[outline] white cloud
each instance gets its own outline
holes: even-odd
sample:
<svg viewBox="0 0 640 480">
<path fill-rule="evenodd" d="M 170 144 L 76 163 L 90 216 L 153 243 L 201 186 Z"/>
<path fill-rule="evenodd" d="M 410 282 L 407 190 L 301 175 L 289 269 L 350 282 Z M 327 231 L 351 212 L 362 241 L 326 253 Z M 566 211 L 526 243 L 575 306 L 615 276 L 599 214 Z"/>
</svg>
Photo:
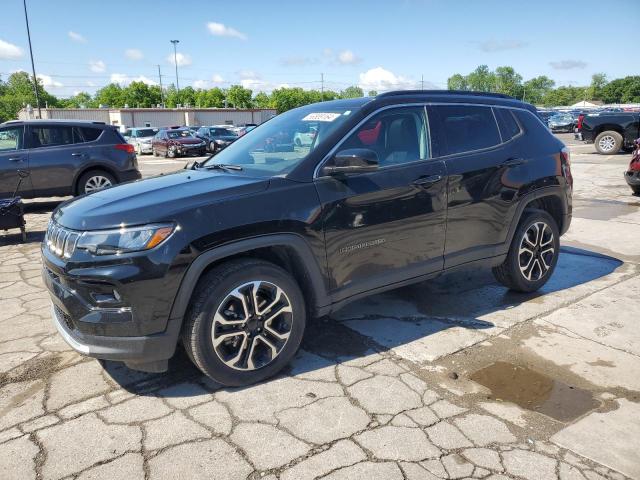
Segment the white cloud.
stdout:
<svg viewBox="0 0 640 480">
<path fill-rule="evenodd" d="M 393 73 L 381 67 L 375 67 L 359 75 L 359 85 L 365 92 L 371 90 L 381 91 L 390 90 L 408 89 L 416 87 L 416 83 L 411 80 Z"/>
<path fill-rule="evenodd" d="M 550 66 L 555 69 L 560 70 L 578 69 L 582 69 L 586 67 L 587 63 L 583 61 L 579 60 L 563 60 L 559 61 L 549 62 Z"/>
<path fill-rule="evenodd" d="M 89 62 L 89 67 L 92 72 L 98 73 L 102 73 L 106 71 L 106 65 L 104 61 L 100 60 L 94 61 L 93 60 Z"/>
<path fill-rule="evenodd" d="M 43 74 L 38 74 L 37 77 L 45 88 L 60 88 L 65 86 L 60 82 L 54 80 L 51 76 Z"/>
<path fill-rule="evenodd" d="M 17 59 L 21 58 L 24 54 L 21 48 L 15 45 L 0 39 L 0 59 L 6 60 Z"/>
<path fill-rule="evenodd" d="M 526 47 L 528 43 L 518 40 L 495 40 L 491 39 L 488 40 L 477 42 L 479 49 L 485 52 L 495 52 L 509 50 L 520 49 Z"/>
<path fill-rule="evenodd" d="M 222 83 L 224 82 L 224 78 L 222 76 L 218 74 L 214 74 L 212 77 L 212 82 L 215 83 Z"/>
<path fill-rule="evenodd" d="M 196 89 L 204 89 L 208 88 L 208 85 L 210 83 L 206 80 L 194 80 L 192 86 Z"/>
<path fill-rule="evenodd" d="M 170 64 L 174 66 L 176 62 L 178 66 L 186 66 L 191 65 L 192 61 L 191 57 L 189 55 L 177 52 L 175 56 L 175 62 L 174 59 L 174 54 L 172 53 L 167 56 L 166 61 Z"/>
<path fill-rule="evenodd" d="M 133 48 L 131 49 L 126 49 L 125 51 L 125 57 L 131 60 L 139 60 L 143 59 L 144 56 L 141 50 Z"/>
<path fill-rule="evenodd" d="M 357 56 L 350 50 L 343 50 L 338 54 L 337 58 L 337 62 L 342 65 L 351 65 L 359 63 L 362 60 Z"/>
<path fill-rule="evenodd" d="M 113 73 L 110 77 L 111 83 L 116 83 L 122 86 L 128 85 L 132 82 L 142 82 L 148 85 L 158 85 L 155 81 L 145 76 L 131 77 L 126 74 L 117 73 Z"/>
<path fill-rule="evenodd" d="M 69 38 L 76 42 L 82 43 L 86 43 L 86 40 L 84 36 L 78 33 L 73 31 L 69 31 L 68 34 Z"/>
<path fill-rule="evenodd" d="M 237 38 L 243 40 L 247 40 L 247 35 L 231 27 L 225 25 L 221 23 L 213 22 L 208 22 L 207 27 L 209 31 L 212 35 Z"/>
</svg>

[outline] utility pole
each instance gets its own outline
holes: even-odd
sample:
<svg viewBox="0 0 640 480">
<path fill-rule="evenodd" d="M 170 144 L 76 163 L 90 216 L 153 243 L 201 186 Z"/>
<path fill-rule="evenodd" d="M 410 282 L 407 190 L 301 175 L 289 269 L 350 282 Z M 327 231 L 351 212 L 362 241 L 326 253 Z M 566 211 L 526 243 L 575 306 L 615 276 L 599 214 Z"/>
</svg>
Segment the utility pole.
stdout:
<svg viewBox="0 0 640 480">
<path fill-rule="evenodd" d="M 421 90 L 424 90 L 424 75 L 421 75 Z"/>
<path fill-rule="evenodd" d="M 23 0 L 25 19 L 27 31 L 29 47 L 31 61 L 32 67 L 34 88 L 38 113 L 38 118 L 42 118 L 41 114 L 41 110 L 39 96 L 36 73 L 32 49 L 32 45 L 30 35 L 30 31 L 27 11 L 26 0 Z"/>
<path fill-rule="evenodd" d="M 324 101 L 324 75 L 325 74 L 321 73 L 321 101 Z"/>
<path fill-rule="evenodd" d="M 179 43 L 179 40 L 171 40 L 169 41 L 173 44 L 174 50 L 174 61 L 175 65 L 176 81 L 176 87 L 178 94 L 180 89 L 179 86 L 178 71 L 177 54 L 177 43 Z"/>
<path fill-rule="evenodd" d="M 162 79 L 161 68 L 159 64 L 157 65 L 158 69 L 159 82 L 160 86 L 161 102 L 162 107 L 164 107 L 164 99 L 163 90 Z"/>
</svg>

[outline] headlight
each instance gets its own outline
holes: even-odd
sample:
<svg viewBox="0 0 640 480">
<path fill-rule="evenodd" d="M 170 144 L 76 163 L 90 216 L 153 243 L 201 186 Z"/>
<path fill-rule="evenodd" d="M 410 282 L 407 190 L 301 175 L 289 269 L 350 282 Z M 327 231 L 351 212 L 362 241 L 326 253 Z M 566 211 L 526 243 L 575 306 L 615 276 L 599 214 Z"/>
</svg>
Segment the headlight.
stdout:
<svg viewBox="0 0 640 480">
<path fill-rule="evenodd" d="M 172 224 L 154 224 L 150 225 L 135 227 L 124 227 L 119 229 L 98 231 L 89 231 L 82 233 L 77 242 L 76 248 L 88 250 L 90 252 L 97 255 L 106 255 L 148 250 L 158 246 L 172 234 L 176 227 Z"/>
</svg>

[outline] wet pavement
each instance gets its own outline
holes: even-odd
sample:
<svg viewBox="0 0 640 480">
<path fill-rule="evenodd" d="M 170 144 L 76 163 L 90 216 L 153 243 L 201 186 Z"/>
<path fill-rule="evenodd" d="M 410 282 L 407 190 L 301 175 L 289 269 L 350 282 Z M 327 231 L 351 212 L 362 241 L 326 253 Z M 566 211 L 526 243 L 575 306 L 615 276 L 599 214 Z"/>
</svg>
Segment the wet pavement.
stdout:
<svg viewBox="0 0 640 480">
<path fill-rule="evenodd" d="M 575 209 L 571 230 L 562 238 L 562 253 L 553 279 L 538 293 L 526 295 L 507 292 L 484 270 L 465 271 L 359 301 L 331 316 L 312 322 L 297 357 L 281 376 L 250 388 L 221 388 L 200 374 L 181 351 L 170 363 L 170 371 L 161 375 L 132 372 L 116 362 L 100 362 L 77 355 L 59 338 L 49 318 L 49 301 L 40 279 L 39 243 L 55 201 L 31 201 L 28 210 L 28 243 L 20 243 L 18 234 L 0 235 L 0 478 L 85 479 L 227 478 L 302 479 L 455 479 L 459 478 L 578 479 L 640 479 L 640 303 L 640 254 L 637 246 L 640 230 L 640 201 L 631 195 L 621 175 L 629 156 L 604 157 L 592 154 L 593 146 L 572 145 Z M 142 157 L 141 166 L 146 174 L 180 168 L 182 163 Z"/>
</svg>

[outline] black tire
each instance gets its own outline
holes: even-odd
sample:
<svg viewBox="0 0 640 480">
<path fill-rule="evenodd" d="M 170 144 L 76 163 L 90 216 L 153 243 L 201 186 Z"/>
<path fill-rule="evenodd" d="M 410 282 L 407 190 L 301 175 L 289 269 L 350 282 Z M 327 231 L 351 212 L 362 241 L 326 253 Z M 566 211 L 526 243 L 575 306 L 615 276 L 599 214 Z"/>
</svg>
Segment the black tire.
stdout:
<svg viewBox="0 0 640 480">
<path fill-rule="evenodd" d="M 178 156 L 177 153 L 176 147 L 167 147 L 167 151 L 166 152 L 165 157 L 171 158 L 175 158 Z"/>
<path fill-rule="evenodd" d="M 215 154 L 216 152 L 216 146 L 215 142 L 211 141 L 209 144 L 209 149 L 210 153 Z"/>
<path fill-rule="evenodd" d="M 115 185 L 118 183 L 116 178 L 110 173 L 104 170 L 91 170 L 86 172 L 78 179 L 76 191 L 79 195 L 96 192 L 100 189 L 89 189 L 89 183 L 96 183 L 91 179 L 99 178 L 103 178 L 109 183 L 102 188 Z"/>
<path fill-rule="evenodd" d="M 275 375 L 288 363 L 298 350 L 302 339 L 306 323 L 306 309 L 303 295 L 295 280 L 284 270 L 269 262 L 249 258 L 227 261 L 214 268 L 201 278 L 193 294 L 182 330 L 182 342 L 187 353 L 193 362 L 203 373 L 219 383 L 228 386 L 241 386 L 256 383 Z M 264 365 L 254 369 L 238 369 L 225 363 L 214 346 L 214 317 L 219 310 L 227 314 L 231 308 L 226 302 L 230 298 L 229 294 L 243 285 L 257 281 L 272 286 L 276 286 L 283 291 L 287 302 L 291 308 L 291 312 L 286 314 L 286 320 L 280 320 L 287 324 L 289 335 L 274 358 L 270 353 L 270 359 Z M 243 347 L 245 339 L 248 343 L 246 349 L 240 347 L 230 353 L 232 358 L 236 352 L 247 350 L 249 354 L 254 343 L 258 345 L 257 338 L 250 339 L 247 332 L 242 341 Z M 231 336 L 227 345 L 224 340 L 219 346 L 231 345 L 232 350 L 235 346 L 234 342 L 243 337 Z M 241 368 L 249 365 L 248 361 L 244 355 L 234 366 Z M 251 327 L 246 322 L 238 326 L 237 330 L 250 331 Z M 245 296 L 248 305 L 247 309 L 251 309 L 253 304 L 249 296 Z M 258 336 L 267 336 L 266 327 L 262 334 L 252 333 Z M 271 310 L 262 311 L 267 317 Z M 275 343 L 275 337 L 268 338 Z"/>
<path fill-rule="evenodd" d="M 541 210 L 529 210 L 524 213 L 512 240 L 507 256 L 503 264 L 492 269 L 495 279 L 511 290 L 526 293 L 533 292 L 539 289 L 547 282 L 554 272 L 560 251 L 559 230 L 554 218 L 546 212 Z M 550 231 L 552 236 L 550 243 L 544 243 L 549 238 L 544 236 L 546 230 L 542 228 L 542 235 L 540 243 L 545 245 L 541 248 L 530 248 L 537 254 L 530 254 L 526 252 L 520 253 L 521 244 L 530 247 L 524 237 L 531 238 L 530 234 L 538 232 L 533 225 L 545 224 Z M 521 268 L 521 260 L 525 267 L 530 264 L 532 269 L 528 271 L 529 279 Z M 549 255 L 548 248 L 553 248 L 552 258 Z M 536 260 L 538 265 L 536 269 Z"/>
<path fill-rule="evenodd" d="M 630 186 L 631 189 L 634 195 L 640 195 L 640 186 Z"/>
<path fill-rule="evenodd" d="M 622 135 L 615 131 L 604 131 L 595 137 L 595 147 L 598 153 L 606 155 L 612 155 L 617 154 L 621 150 L 623 143 L 623 139 Z"/>
</svg>

